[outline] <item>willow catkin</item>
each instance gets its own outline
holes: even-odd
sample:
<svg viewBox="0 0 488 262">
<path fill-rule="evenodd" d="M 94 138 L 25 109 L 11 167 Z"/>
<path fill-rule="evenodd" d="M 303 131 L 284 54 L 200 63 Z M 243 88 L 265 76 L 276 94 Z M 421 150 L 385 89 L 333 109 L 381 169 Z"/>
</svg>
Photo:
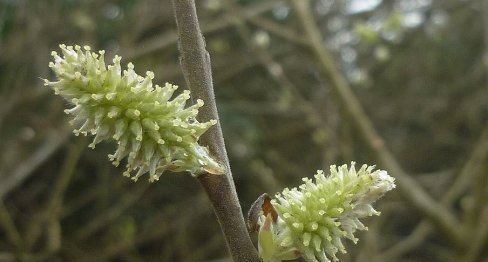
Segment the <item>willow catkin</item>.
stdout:
<svg viewBox="0 0 488 262">
<path fill-rule="evenodd" d="M 122 70 L 120 63 L 121 57 L 116 55 L 111 66 L 105 64 L 104 51 L 91 52 L 90 47 L 70 46 L 60 45 L 62 55 L 52 52 L 54 59 L 49 65 L 57 77 L 57 81 L 45 81 L 45 85 L 50 86 L 54 92 L 73 104 L 72 108 L 64 110 L 73 117 L 71 122 L 76 128 L 73 133 L 86 135 L 91 134 L 95 136 L 90 146 L 95 149 L 95 145 L 104 140 L 115 140 L 118 146 L 114 154 L 108 155 L 114 165 L 118 166 L 123 159 L 128 158 L 124 175 L 136 180 L 148 172 L 150 181 L 158 180 L 165 170 L 176 171 L 188 171 L 194 175 L 204 173 L 221 174 L 224 167 L 211 157 L 207 148 L 198 144 L 199 137 L 216 123 L 216 119 L 200 123 L 197 119 L 198 110 L 205 103 L 198 99 L 196 104 L 187 107 L 186 103 L 190 96 L 190 91 L 186 90 L 172 98 L 177 86 L 167 83 L 163 86 L 153 85 L 154 72 L 148 71 L 144 78 L 135 72 L 133 64 L 129 63 L 126 70 Z"/>
</svg>

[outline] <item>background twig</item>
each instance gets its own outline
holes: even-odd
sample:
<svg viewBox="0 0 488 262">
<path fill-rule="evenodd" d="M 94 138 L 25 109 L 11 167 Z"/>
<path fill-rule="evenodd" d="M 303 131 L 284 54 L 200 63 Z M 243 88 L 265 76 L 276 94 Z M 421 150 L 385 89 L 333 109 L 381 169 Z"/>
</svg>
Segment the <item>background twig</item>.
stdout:
<svg viewBox="0 0 488 262">
<path fill-rule="evenodd" d="M 335 65 L 333 60 L 327 50 L 323 47 L 320 32 L 313 20 L 313 16 L 310 10 L 310 0 L 295 0 L 293 2 L 303 28 L 312 45 L 311 51 L 317 56 L 318 61 L 324 72 L 331 79 L 335 91 L 338 98 L 342 103 L 351 118 L 370 147 L 376 154 L 386 170 L 387 170 L 397 179 L 400 189 L 407 200 L 415 207 L 420 210 L 425 214 L 453 241 L 460 243 L 462 242 L 462 234 L 457 226 L 458 222 L 455 217 L 433 199 L 402 169 L 397 161 L 386 146 L 384 141 L 375 130 L 369 118 L 365 113 L 358 100 L 351 89 L 347 81 L 342 75 Z"/>
</svg>

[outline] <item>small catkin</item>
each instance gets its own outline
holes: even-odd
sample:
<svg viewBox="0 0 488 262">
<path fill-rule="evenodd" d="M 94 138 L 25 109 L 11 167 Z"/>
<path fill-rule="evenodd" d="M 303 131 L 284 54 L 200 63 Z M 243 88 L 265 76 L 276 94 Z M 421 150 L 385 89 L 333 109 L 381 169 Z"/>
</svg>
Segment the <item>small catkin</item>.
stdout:
<svg viewBox="0 0 488 262">
<path fill-rule="evenodd" d="M 273 252 L 267 251 L 268 261 L 278 261 L 285 260 L 281 254 L 287 254 L 290 259 L 301 256 L 307 261 L 319 261 L 323 262 L 338 261 L 336 253 L 347 253 L 341 239 L 347 238 L 355 243 L 359 240 L 353 234 L 358 230 L 368 230 L 359 219 L 364 217 L 381 214 L 373 208 L 372 204 L 387 192 L 395 188 L 394 178 L 388 175 L 386 171 L 380 170 L 373 170 L 374 166 L 363 165 L 357 172 L 353 161 L 349 169 L 346 164 L 339 167 L 334 165 L 330 167 L 330 175 L 326 176 L 322 170 L 317 171 L 314 182 L 308 178 L 303 179 L 304 183 L 299 188 L 285 189 L 270 202 L 278 213 L 278 217 L 272 228 L 272 245 L 268 243 L 261 246 L 273 247 Z M 260 219 L 261 226 L 270 221 L 264 214 Z"/>
<path fill-rule="evenodd" d="M 177 86 L 167 83 L 163 86 L 153 85 L 154 72 L 147 71 L 145 78 L 135 73 L 133 64 L 129 63 L 126 70 L 122 70 L 120 63 L 121 57 L 116 55 L 111 66 L 105 64 L 104 51 L 93 53 L 89 47 L 59 45 L 63 54 L 59 55 L 53 51 L 54 62 L 50 62 L 49 66 L 55 73 L 57 81 L 44 80 L 46 86 L 50 86 L 54 92 L 73 104 L 72 108 L 64 110 L 74 118 L 69 122 L 76 127 L 73 133 L 86 135 L 91 134 L 95 136 L 89 147 L 94 148 L 102 140 L 115 140 L 118 146 L 114 154 L 110 154 L 109 158 L 116 167 L 127 157 L 125 176 L 131 177 L 135 181 L 144 174 L 148 173 L 150 181 L 158 180 L 165 169 L 176 172 L 187 171 L 195 175 L 203 173 L 222 174 L 225 168 L 210 156 L 208 149 L 198 144 L 199 137 L 216 123 L 216 119 L 201 123 L 196 120 L 199 109 L 205 103 L 198 99 L 196 104 L 186 107 L 186 103 L 190 96 L 190 92 L 185 90 L 172 99 Z"/>
</svg>

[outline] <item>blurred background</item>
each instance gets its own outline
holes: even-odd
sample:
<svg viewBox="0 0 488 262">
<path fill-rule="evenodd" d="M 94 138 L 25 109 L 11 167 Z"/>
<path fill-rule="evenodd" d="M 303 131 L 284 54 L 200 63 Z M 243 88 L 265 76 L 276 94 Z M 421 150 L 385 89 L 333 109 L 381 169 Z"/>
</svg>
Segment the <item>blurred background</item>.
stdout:
<svg viewBox="0 0 488 262">
<path fill-rule="evenodd" d="M 375 164 L 397 178 L 398 188 L 377 204 L 382 216 L 364 220 L 370 230 L 360 233 L 358 246 L 347 241 L 348 253 L 340 256 L 341 261 L 488 261 L 488 128 L 488 0 L 312 0 L 304 10 L 286 0 L 197 0 L 198 14 L 211 57 L 217 102 L 235 181 L 244 213 L 259 195 L 265 192 L 272 194 L 300 184 L 303 176 L 311 177 L 318 168 L 328 170 L 328 165 L 355 162 Z M 155 83 L 172 82 L 186 89 L 178 61 L 176 26 L 170 0 L 143 0 L 0 0 L 0 261 L 230 261 L 218 226 L 206 197 L 196 180 L 187 174 L 166 173 L 157 183 L 134 182 L 121 176 L 123 169 L 112 166 L 106 156 L 116 148 L 112 143 L 101 143 L 96 150 L 87 149 L 88 138 L 73 136 L 62 111 L 68 104 L 43 85 L 41 78 L 54 79 L 48 67 L 51 50 L 57 50 L 60 43 L 86 45 L 106 50 L 108 60 L 116 54 L 122 55 L 124 64 L 132 60 L 139 75 L 150 69 L 156 73 Z"/>
</svg>

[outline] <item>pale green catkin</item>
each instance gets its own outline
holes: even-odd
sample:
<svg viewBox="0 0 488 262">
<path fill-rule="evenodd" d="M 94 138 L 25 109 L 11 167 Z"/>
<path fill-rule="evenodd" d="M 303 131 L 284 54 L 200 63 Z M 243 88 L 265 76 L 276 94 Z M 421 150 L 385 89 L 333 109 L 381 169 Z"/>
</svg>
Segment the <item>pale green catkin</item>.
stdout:
<svg viewBox="0 0 488 262">
<path fill-rule="evenodd" d="M 78 128 L 73 131 L 76 135 L 89 133 L 95 136 L 90 146 L 95 149 L 95 145 L 104 140 L 116 140 L 118 147 L 114 154 L 108 156 L 116 167 L 127 156 L 125 176 L 131 177 L 135 181 L 144 174 L 149 173 L 149 181 L 158 180 L 164 171 L 188 171 L 194 175 L 204 173 L 221 174 L 225 168 L 210 156 L 207 148 L 198 144 L 199 137 L 217 122 L 214 120 L 202 123 L 197 121 L 198 110 L 205 103 L 198 99 L 196 104 L 186 107 L 186 103 L 191 94 L 187 89 L 171 100 L 177 86 L 167 83 L 163 86 L 153 85 L 154 73 L 149 71 L 142 77 L 135 73 L 133 64 L 129 63 L 126 70 L 122 70 L 120 63 L 121 57 L 116 55 L 111 66 L 105 64 L 104 51 L 92 52 L 89 47 L 59 45 L 63 54 L 59 55 L 53 51 L 54 62 L 50 62 L 49 66 L 55 73 L 57 81 L 52 82 L 45 79 L 45 85 L 49 86 L 57 93 L 75 106 L 64 111 L 73 117 L 71 124 Z"/>
<path fill-rule="evenodd" d="M 299 188 L 285 189 L 274 198 L 271 203 L 278 214 L 277 220 L 271 224 L 270 216 L 260 216 L 261 230 L 270 230 L 269 235 L 260 232 L 264 237 L 260 241 L 260 246 L 269 250 L 260 250 L 261 254 L 265 254 L 263 262 L 278 261 L 292 259 L 302 256 L 307 261 L 338 261 L 337 252 L 347 253 L 341 239 L 347 238 L 355 243 L 359 240 L 354 236 L 355 231 L 368 229 L 358 219 L 365 217 L 379 214 L 371 204 L 381 197 L 387 192 L 395 188 L 394 179 L 382 170 L 373 170 L 374 166 L 363 165 L 357 172 L 353 162 L 349 169 L 346 164 L 339 167 L 331 166 L 329 175 L 325 176 L 322 170 L 317 171 L 314 182 L 308 178 L 303 179 L 304 183 Z M 261 243 L 267 241 L 271 243 Z"/>
</svg>

